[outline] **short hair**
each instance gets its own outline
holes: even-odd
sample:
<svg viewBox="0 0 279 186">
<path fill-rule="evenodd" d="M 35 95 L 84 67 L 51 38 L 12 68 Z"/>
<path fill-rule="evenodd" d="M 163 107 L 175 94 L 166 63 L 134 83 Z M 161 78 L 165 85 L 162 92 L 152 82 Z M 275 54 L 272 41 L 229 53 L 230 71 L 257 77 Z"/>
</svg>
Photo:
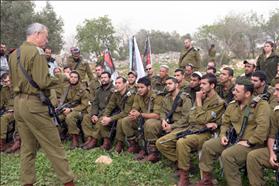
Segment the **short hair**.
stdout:
<svg viewBox="0 0 279 186">
<path fill-rule="evenodd" d="M 185 65 L 185 69 L 187 66 L 192 68 L 190 69 L 193 69 L 193 64 L 189 63 Z"/>
<path fill-rule="evenodd" d="M 117 80 L 118 79 L 122 79 L 122 82 L 125 83 L 127 82 L 127 79 L 122 76 L 119 76 L 115 79 Z"/>
<path fill-rule="evenodd" d="M 78 79 L 80 80 L 80 74 L 77 72 L 79 71 L 74 70 L 69 73 L 71 76 L 71 74 L 75 74 L 78 75 Z"/>
<path fill-rule="evenodd" d="M 175 73 L 178 72 L 180 72 L 183 76 L 185 72 L 183 69 L 179 68 L 178 68 L 175 70 Z"/>
<path fill-rule="evenodd" d="M 265 44 L 269 44 L 273 49 L 274 47 L 274 43 L 271 41 L 266 41 Z"/>
<path fill-rule="evenodd" d="M 179 81 L 175 78 L 173 77 L 169 77 L 165 80 L 168 81 L 166 80 L 171 80 L 175 83 L 177 84 L 178 82 Z"/>
<path fill-rule="evenodd" d="M 98 64 L 98 66 L 97 64 L 95 68 L 100 67 L 103 69 L 104 69 L 104 66 L 100 64 Z"/>
<path fill-rule="evenodd" d="M 234 70 L 232 68 L 228 67 L 225 67 L 222 69 L 228 71 L 229 76 L 234 76 Z"/>
<path fill-rule="evenodd" d="M 44 48 L 44 51 L 48 50 L 47 49 L 52 51 L 52 48 L 48 46 Z"/>
<path fill-rule="evenodd" d="M 215 67 L 208 67 L 207 70 L 213 70 L 213 73 L 216 73 L 217 71 Z"/>
<path fill-rule="evenodd" d="M 244 87 L 244 91 L 246 92 L 250 92 L 252 95 L 254 91 L 254 86 L 253 85 L 250 81 L 246 80 L 242 80 L 240 79 L 236 81 L 236 84 L 239 85 L 243 85 Z"/>
<path fill-rule="evenodd" d="M 110 79 L 111 77 L 111 73 L 107 71 L 105 71 L 101 73 L 101 75 L 106 74 L 107 74 Z"/>
<path fill-rule="evenodd" d="M 9 75 L 10 74 L 6 72 L 2 74 L 0 79 L 2 80 L 6 79 Z"/>
<path fill-rule="evenodd" d="M 26 34 L 27 37 L 34 34 L 35 33 L 43 32 L 44 31 L 48 31 L 48 28 L 44 25 L 40 23 L 33 23 L 31 24 L 27 27 Z"/>
<path fill-rule="evenodd" d="M 151 86 L 151 81 L 146 77 L 141 77 L 143 78 L 139 78 L 137 82 L 139 84 L 140 83 L 145 85 L 146 86 Z"/>
<path fill-rule="evenodd" d="M 69 68 L 71 70 L 72 70 L 70 66 L 64 66 L 63 69 L 63 71 Z"/>
<path fill-rule="evenodd" d="M 254 72 L 253 71 L 252 76 L 257 77 L 261 80 L 259 81 L 265 81 L 266 83 L 267 79 L 267 76 L 265 72 L 261 70 L 259 70 Z"/>
<path fill-rule="evenodd" d="M 217 83 L 217 79 L 215 75 L 210 73 L 208 73 L 204 75 L 200 78 L 203 79 L 207 79 L 209 83 L 210 84 L 214 84 L 214 87 L 216 87 Z"/>
</svg>

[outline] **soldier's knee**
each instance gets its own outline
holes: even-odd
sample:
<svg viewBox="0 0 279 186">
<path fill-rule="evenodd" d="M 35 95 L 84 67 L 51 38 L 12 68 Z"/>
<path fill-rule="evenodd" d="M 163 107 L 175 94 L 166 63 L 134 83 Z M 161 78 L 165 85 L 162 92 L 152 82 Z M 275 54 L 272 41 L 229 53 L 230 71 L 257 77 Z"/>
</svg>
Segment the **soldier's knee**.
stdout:
<svg viewBox="0 0 279 186">
<path fill-rule="evenodd" d="M 162 141 L 159 139 L 157 139 L 155 144 L 158 150 L 160 151 L 161 147 L 162 149 L 162 144 L 160 142 Z"/>
<path fill-rule="evenodd" d="M 227 150 L 224 150 L 221 154 L 221 158 L 223 162 L 226 161 L 227 161 L 231 160 L 232 156 L 231 152 L 226 149 Z"/>
<path fill-rule="evenodd" d="M 247 156 L 247 160 L 246 161 L 247 165 L 252 164 L 250 163 L 255 164 L 256 161 L 257 163 L 258 154 L 257 156 L 256 152 L 252 151 L 248 153 Z"/>
</svg>

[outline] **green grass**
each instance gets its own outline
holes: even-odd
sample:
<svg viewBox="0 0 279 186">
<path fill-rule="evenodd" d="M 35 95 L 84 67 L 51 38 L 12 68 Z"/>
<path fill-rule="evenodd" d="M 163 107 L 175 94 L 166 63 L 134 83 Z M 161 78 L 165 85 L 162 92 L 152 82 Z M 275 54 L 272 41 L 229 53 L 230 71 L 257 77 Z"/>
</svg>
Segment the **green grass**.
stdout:
<svg viewBox="0 0 279 186">
<path fill-rule="evenodd" d="M 86 151 L 79 149 L 71 151 L 67 150 L 67 156 L 71 167 L 74 172 L 76 179 L 76 185 L 83 186 L 99 185 L 110 186 L 108 185 L 118 186 L 153 185 L 166 186 L 175 185 L 177 181 L 177 177 L 175 175 L 175 170 L 171 167 L 171 163 L 165 159 L 155 164 L 147 163 L 141 163 L 133 160 L 133 155 L 127 153 L 123 153 L 119 155 L 113 152 L 106 152 L 98 148 L 92 150 Z M 19 180 L 19 154 L 14 154 L 10 155 L 1 153 L 0 157 L 1 159 L 1 177 L 0 185 L 7 186 L 15 186 L 20 185 Z M 36 186 L 51 185 L 62 185 L 50 165 L 44 154 L 40 151 L 37 155 L 36 164 L 36 173 L 37 179 Z M 192 183 L 195 183 L 199 178 L 198 160 L 194 154 L 192 160 L 192 167 L 190 175 Z M 214 176 L 215 176 L 217 184 L 216 185 L 222 186 L 226 185 L 224 178 L 221 176 L 221 170 L 218 161 L 215 166 Z M 96 164 L 95 161 L 100 155 L 106 155 L 114 159 L 111 165 Z M 267 181 L 267 185 L 271 186 L 275 185 L 274 171 L 270 170 L 264 172 Z M 248 186 L 248 180 L 244 177 L 243 181 L 244 186 Z"/>
</svg>

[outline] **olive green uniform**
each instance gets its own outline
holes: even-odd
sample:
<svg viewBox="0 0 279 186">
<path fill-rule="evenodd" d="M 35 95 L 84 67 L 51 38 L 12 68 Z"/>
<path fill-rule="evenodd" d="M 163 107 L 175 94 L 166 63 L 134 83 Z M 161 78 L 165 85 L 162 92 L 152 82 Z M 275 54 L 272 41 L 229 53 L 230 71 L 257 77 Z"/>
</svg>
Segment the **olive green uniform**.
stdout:
<svg viewBox="0 0 279 186">
<path fill-rule="evenodd" d="M 35 161 L 36 153 L 38 149 L 38 144 L 43 149 L 51 163 L 60 180 L 64 183 L 70 182 L 74 179 L 73 174 L 69 167 L 63 145 L 62 145 L 57 127 L 52 122 L 52 120 L 48 113 L 48 107 L 42 104 L 40 100 L 37 96 L 38 90 L 32 87 L 23 75 L 17 64 L 16 52 L 13 52 L 10 56 L 9 62 L 11 78 L 15 94 L 14 107 L 14 114 L 20 136 L 22 141 L 20 155 L 20 165 L 21 181 L 22 185 L 35 183 Z M 58 84 L 59 82 L 51 79 L 48 73 L 48 68 L 45 56 L 43 50 L 28 42 L 24 42 L 21 46 L 21 54 L 20 61 L 23 66 L 32 77 L 35 82 L 47 93 L 51 87 Z"/>
<path fill-rule="evenodd" d="M 224 100 L 227 106 L 231 101 L 232 101 L 234 97 L 232 91 L 233 93 L 234 86 L 235 85 L 231 82 L 226 90 L 225 89 L 223 85 L 222 84 L 218 84 L 216 87 L 216 91 L 223 100 L 224 98 Z"/>
<path fill-rule="evenodd" d="M 214 48 L 210 48 L 208 52 L 209 58 L 211 59 L 215 59 L 216 53 L 216 49 Z"/>
<path fill-rule="evenodd" d="M 114 87 L 112 83 L 112 82 L 105 86 L 101 86 L 98 88 L 97 89 L 96 93 L 95 98 L 92 102 L 91 106 L 89 109 L 89 114 L 85 114 L 81 125 L 85 135 L 85 137 L 94 137 L 95 139 L 99 139 L 100 137 L 100 129 L 99 127 L 98 129 L 96 124 L 92 125 L 91 118 L 93 115 L 98 116 L 98 117 L 100 121 L 100 117 L 103 116 L 103 115 L 105 108 L 109 101 L 111 96 L 114 92 Z"/>
<path fill-rule="evenodd" d="M 221 155 L 221 159 L 223 164 L 225 177 L 228 185 L 231 186 L 241 185 L 241 175 L 239 169 L 245 165 L 248 153 L 253 150 L 262 146 L 266 140 L 269 128 L 270 114 L 270 108 L 267 102 L 262 100 L 259 100 L 256 106 L 252 106 L 252 101 L 241 110 L 239 103 L 233 100 L 228 106 L 223 116 L 221 128 L 220 137 L 206 141 L 203 145 L 200 160 L 199 166 L 202 171 L 207 172 L 212 172 L 214 159 Z M 248 123 L 243 135 L 242 140 L 248 140 L 251 145 L 252 143 L 254 147 L 246 147 L 242 145 L 238 144 L 233 145 L 227 148 L 221 144 L 220 139 L 224 136 L 226 136 L 226 132 L 231 126 L 235 129 L 237 134 L 239 134 L 242 124 L 243 117 L 244 113 L 243 111 L 248 105 L 250 108 L 250 114 L 248 118 Z"/>
<path fill-rule="evenodd" d="M 67 66 L 69 66 L 73 71 L 74 69 L 77 71 L 78 71 L 79 75 L 80 75 L 80 79 L 81 81 L 85 80 L 86 75 L 86 73 L 88 77 L 90 82 L 94 79 L 94 77 L 91 69 L 88 63 L 83 61 L 82 57 L 80 57 L 76 62 L 75 60 L 71 55 L 69 58 L 68 56 L 67 62 Z M 76 69 L 75 69 L 75 68 L 77 64 L 78 64 L 79 61 L 79 64 Z"/>
<path fill-rule="evenodd" d="M 263 167 L 268 168 L 272 168 L 271 164 L 269 162 L 270 154 L 269 156 L 269 151 L 267 147 L 263 148 L 262 148 L 254 150 L 249 153 L 248 152 L 247 161 L 247 168 L 250 185 L 257 186 L 262 186 L 266 185 L 264 180 L 263 173 Z M 271 138 L 275 139 L 277 134 L 279 130 L 279 105 L 276 106 L 278 107 L 275 107 L 273 112 L 271 116 L 271 126 L 269 132 L 269 138 Z"/>
<path fill-rule="evenodd" d="M 116 139 L 123 142 L 125 137 L 123 133 L 121 123 L 121 119 L 127 116 L 132 107 L 134 98 L 135 92 L 134 92 L 127 90 L 124 95 L 122 95 L 118 92 L 114 92 L 111 97 L 104 111 L 103 116 L 107 116 L 111 118 L 113 122 L 117 122 Z M 97 122 L 96 127 L 101 130 L 100 131 L 100 136 L 103 138 L 108 138 L 110 133 L 110 126 L 104 126 L 99 122 Z M 116 110 L 116 113 L 112 113 L 115 112 Z"/>
<path fill-rule="evenodd" d="M 273 51 L 267 59 L 264 54 L 261 54 L 258 58 L 256 65 L 256 70 L 260 70 L 265 71 L 265 72 L 267 76 L 267 83 L 270 84 L 273 78 L 276 76 L 277 72 L 277 66 L 279 62 L 279 58 Z"/>
<path fill-rule="evenodd" d="M 197 87 L 191 88 L 189 85 L 185 90 L 186 94 L 187 92 L 191 98 L 192 102 L 192 104 L 195 102 L 196 98 L 196 92 L 200 91 L 200 86 L 195 86 Z"/>
<path fill-rule="evenodd" d="M 141 113 L 153 113 L 160 114 L 160 110 L 162 98 L 161 96 L 157 96 L 154 92 L 150 91 L 146 96 L 135 95 L 133 104 L 132 109 L 134 109 L 140 112 Z M 131 120 L 128 115 L 127 117 L 123 118 L 122 121 L 122 128 L 123 132 L 129 141 L 130 140 L 134 140 L 136 137 L 137 125 L 136 121 Z M 150 127 L 154 125 L 156 126 L 161 123 L 161 121 L 157 119 L 146 119 L 144 125 L 144 130 L 145 138 L 147 138 L 148 139 L 150 134 L 148 133 L 147 132 L 146 127 L 150 124 L 149 128 Z"/>
<path fill-rule="evenodd" d="M 155 77 L 151 80 L 154 82 L 151 82 L 151 84 L 153 92 L 157 94 L 158 95 L 166 95 L 167 93 L 167 91 L 165 87 L 166 83 L 166 79 L 170 76 L 163 77 L 165 78 L 161 78 L 158 76 L 153 76 Z"/>
<path fill-rule="evenodd" d="M 14 93 L 11 87 L 5 86 L 6 87 L 2 87 L 0 94 L 1 92 L 0 104 L 2 109 L 3 108 L 7 111 L 12 111 L 14 110 L 13 105 L 14 107 Z M 0 139 L 6 139 L 7 132 L 8 132 L 9 125 L 13 120 L 14 122 L 14 116 L 13 112 L 6 112 L 1 116 L 0 129 L 1 127 Z M 16 132 L 17 134 L 17 127 L 15 127 Z"/>
<path fill-rule="evenodd" d="M 195 71 L 199 71 L 201 67 L 201 57 L 198 49 L 197 49 L 193 47 L 189 49 L 185 49 L 181 52 L 178 65 L 179 67 L 180 68 L 185 69 L 185 66 L 190 63 L 193 65 L 193 70 Z"/>
<path fill-rule="evenodd" d="M 275 90 L 275 88 L 271 86 L 266 85 L 264 89 L 263 93 L 259 94 L 255 91 L 254 90 L 253 96 L 256 97 L 258 96 L 265 100 L 269 103 L 271 109 L 272 111 L 277 104 L 277 101 L 275 96 L 273 94 Z"/>
<path fill-rule="evenodd" d="M 64 103 L 67 103 L 75 101 L 79 101 L 79 104 L 71 108 L 71 112 L 66 115 L 62 114 L 59 116 L 61 120 L 64 120 L 68 127 L 68 133 L 71 135 L 75 134 L 79 134 L 79 129 L 77 126 L 77 121 L 82 119 L 82 115 L 86 113 L 89 101 L 89 90 L 84 87 L 81 83 L 76 84 L 78 85 L 68 85 L 65 89 L 63 94 L 65 94 L 65 91 L 69 90 L 65 100 Z"/>
<path fill-rule="evenodd" d="M 216 123 L 220 123 L 221 117 L 225 109 L 225 105 L 223 100 L 219 97 L 217 93 L 212 97 L 205 99 L 201 107 L 192 107 L 190 113 L 188 109 L 183 111 L 187 113 L 188 117 L 186 121 L 180 126 L 169 134 L 157 140 L 156 145 L 160 152 L 170 160 L 173 161 L 178 161 L 178 169 L 189 170 L 190 165 L 189 165 L 191 153 L 192 151 L 196 151 L 201 149 L 203 143 L 211 137 L 211 133 L 209 132 L 201 134 L 188 135 L 187 137 L 181 138 L 177 140 L 175 139 L 176 133 L 187 129 L 195 131 L 204 128 L 206 124 L 212 122 Z M 174 139 L 174 140 L 167 142 L 163 144 L 160 144 L 160 142 L 170 139 Z"/>
<path fill-rule="evenodd" d="M 97 78 L 95 78 L 90 82 L 89 86 L 90 92 L 90 100 L 94 100 L 95 98 L 96 93 L 97 89 L 101 86 L 101 83 L 99 79 Z"/>
</svg>

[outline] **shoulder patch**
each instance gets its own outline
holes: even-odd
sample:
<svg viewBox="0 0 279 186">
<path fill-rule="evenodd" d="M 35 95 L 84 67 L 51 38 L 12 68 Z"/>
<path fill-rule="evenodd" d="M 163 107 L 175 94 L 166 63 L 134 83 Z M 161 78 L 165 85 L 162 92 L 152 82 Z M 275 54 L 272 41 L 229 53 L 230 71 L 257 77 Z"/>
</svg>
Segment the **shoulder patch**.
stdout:
<svg viewBox="0 0 279 186">
<path fill-rule="evenodd" d="M 274 111 L 275 111 L 279 110 L 279 105 L 278 105 L 274 107 Z"/>
<path fill-rule="evenodd" d="M 43 49 L 39 47 L 36 47 L 40 55 L 44 55 L 45 54 Z"/>
</svg>

